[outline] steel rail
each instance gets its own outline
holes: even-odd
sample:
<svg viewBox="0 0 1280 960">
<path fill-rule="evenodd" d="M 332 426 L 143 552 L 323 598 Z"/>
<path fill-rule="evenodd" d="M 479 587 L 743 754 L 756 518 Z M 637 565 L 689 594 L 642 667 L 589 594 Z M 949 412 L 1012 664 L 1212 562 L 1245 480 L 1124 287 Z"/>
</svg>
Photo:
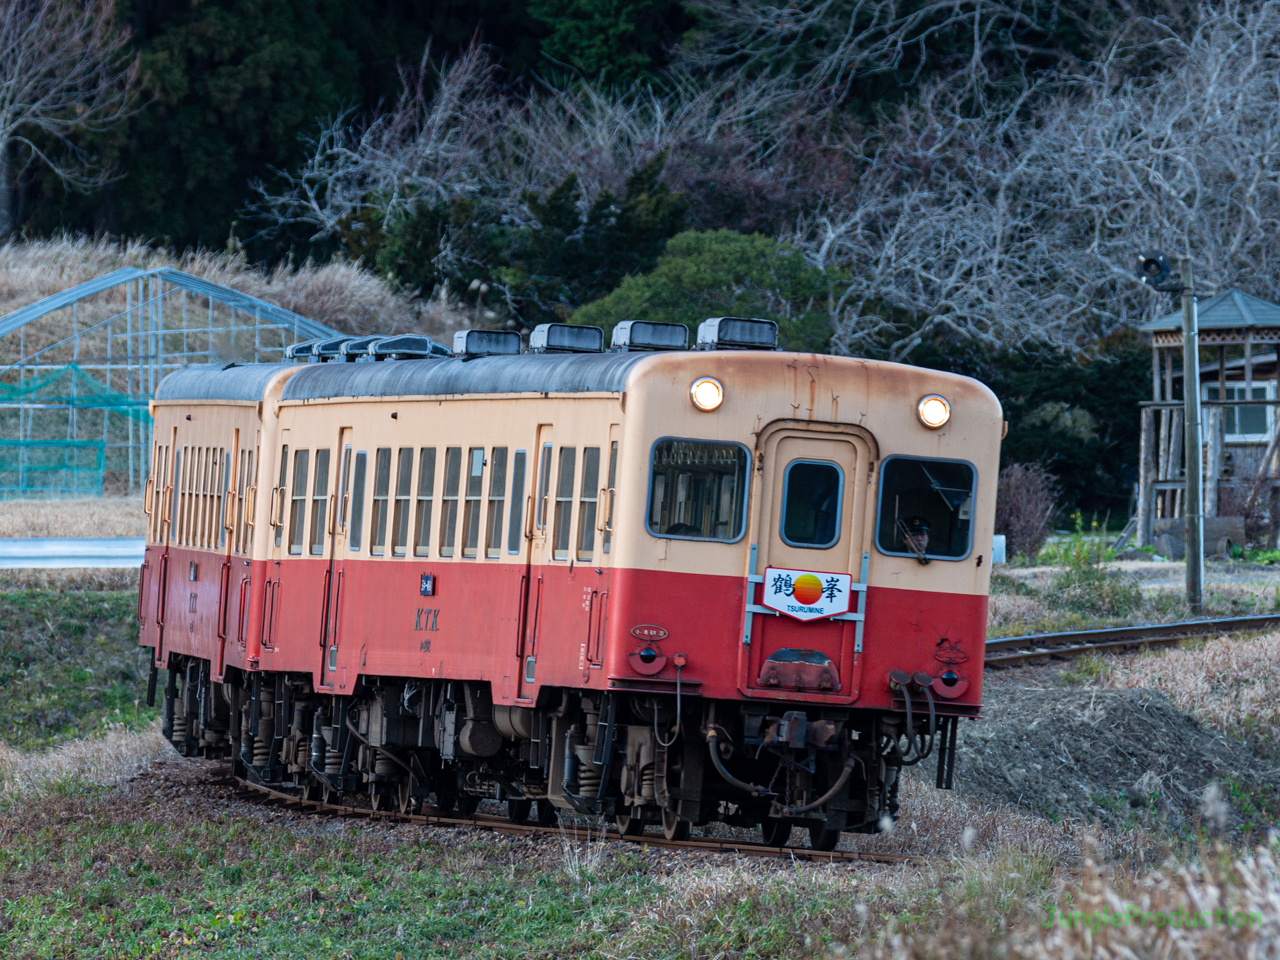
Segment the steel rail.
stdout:
<svg viewBox="0 0 1280 960">
<path fill-rule="evenodd" d="M 776 847 L 721 838 L 699 837 L 683 841 L 671 841 L 660 835 L 646 834 L 627 836 L 611 829 L 602 833 L 574 823 L 551 826 L 516 823 L 503 818 L 477 814 L 470 818 L 446 815 L 433 808 L 431 813 L 412 814 L 303 799 L 295 795 L 237 777 L 210 781 L 215 784 L 233 784 L 239 788 L 239 799 L 322 815 L 392 821 L 420 825 L 475 829 L 510 835 L 537 836 L 568 836 L 580 840 L 602 839 L 669 849 L 733 854 L 743 856 L 792 859 L 817 862 L 842 862 L 859 861 L 892 864 L 914 863 L 922 859 L 913 855 L 854 851 L 819 851 L 808 848 Z"/>
<path fill-rule="evenodd" d="M 1217 618 L 1058 633 L 1037 634 L 986 640 L 985 665 L 997 667 L 1012 666 L 1056 658 L 1068 658 L 1086 654 L 1127 648 L 1176 644 L 1183 639 L 1225 633 L 1238 633 L 1280 627 L 1280 614 Z"/>
</svg>

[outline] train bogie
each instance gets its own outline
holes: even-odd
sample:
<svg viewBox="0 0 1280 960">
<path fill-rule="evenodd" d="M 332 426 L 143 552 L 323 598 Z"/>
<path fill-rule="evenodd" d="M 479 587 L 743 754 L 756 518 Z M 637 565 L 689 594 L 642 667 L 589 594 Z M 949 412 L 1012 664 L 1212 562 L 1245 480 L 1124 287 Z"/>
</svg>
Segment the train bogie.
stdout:
<svg viewBox="0 0 1280 960">
<path fill-rule="evenodd" d="M 610 816 L 627 832 L 658 824 L 673 838 L 711 820 L 758 827 L 772 841 L 807 826 L 814 846 L 834 845 L 842 831 L 873 831 L 895 815 L 901 768 L 935 758 L 939 786 L 949 786 L 957 720 L 979 714 L 989 552 L 1002 414 L 989 390 L 966 378 L 871 361 L 760 351 L 529 355 L 192 370 L 172 375 L 158 390 L 148 550 L 140 597 L 141 640 L 166 672 L 165 733 L 184 754 L 231 757 L 247 777 L 317 796 L 364 795 L 372 805 L 472 810 L 481 797 L 507 801 L 511 817 L 552 822 L 558 810 Z"/>
</svg>

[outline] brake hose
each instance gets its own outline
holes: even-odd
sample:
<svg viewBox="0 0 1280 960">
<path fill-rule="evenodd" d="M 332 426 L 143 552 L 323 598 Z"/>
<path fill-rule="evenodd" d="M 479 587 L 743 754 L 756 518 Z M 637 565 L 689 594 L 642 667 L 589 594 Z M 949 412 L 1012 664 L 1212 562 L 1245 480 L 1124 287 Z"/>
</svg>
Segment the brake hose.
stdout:
<svg viewBox="0 0 1280 960">
<path fill-rule="evenodd" d="M 731 785 L 745 791 L 755 797 L 771 796 L 775 793 L 768 788 L 748 783 L 738 779 L 728 772 L 721 760 L 718 749 L 718 730 L 712 726 L 708 731 L 707 737 L 710 749 L 713 764 L 722 777 Z"/>
<path fill-rule="evenodd" d="M 840 775 L 829 791 L 813 802 L 802 806 L 789 806 L 781 808 L 779 816 L 790 817 L 801 815 L 812 811 L 834 799 L 846 784 L 853 771 L 855 764 L 862 765 L 861 760 L 855 755 L 851 755 L 845 763 Z"/>
</svg>

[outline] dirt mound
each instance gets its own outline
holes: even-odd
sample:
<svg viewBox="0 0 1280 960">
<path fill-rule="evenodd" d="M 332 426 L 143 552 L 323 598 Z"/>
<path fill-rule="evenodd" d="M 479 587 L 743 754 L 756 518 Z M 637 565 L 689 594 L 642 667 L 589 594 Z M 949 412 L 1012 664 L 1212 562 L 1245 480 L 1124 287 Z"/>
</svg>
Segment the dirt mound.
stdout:
<svg viewBox="0 0 1280 960">
<path fill-rule="evenodd" d="M 1124 826 L 1159 820 L 1181 829 L 1204 817 L 1206 789 L 1217 783 L 1223 798 L 1262 787 L 1275 772 L 1243 745 L 1207 730 L 1156 691 L 1037 687 L 991 684 L 985 690 L 984 720 L 962 723 L 958 739 L 956 787 L 959 794 L 982 801 L 1012 803 L 1042 815 Z M 1248 814 L 1210 802 L 1210 810 L 1223 825 L 1243 826 Z"/>
</svg>

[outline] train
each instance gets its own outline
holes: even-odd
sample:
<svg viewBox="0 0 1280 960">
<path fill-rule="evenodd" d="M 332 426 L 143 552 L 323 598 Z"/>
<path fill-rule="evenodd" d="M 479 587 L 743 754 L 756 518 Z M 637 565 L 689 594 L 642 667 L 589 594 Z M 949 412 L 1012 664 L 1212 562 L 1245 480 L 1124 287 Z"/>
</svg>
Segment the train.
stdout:
<svg viewBox="0 0 1280 960">
<path fill-rule="evenodd" d="M 889 362 L 779 350 L 774 322 L 721 316 L 701 322 L 692 348 L 685 325 L 630 320 L 615 328 L 608 348 L 602 328 L 547 323 L 526 338 L 511 330 L 459 330 L 450 349 L 424 336 L 341 338 L 293 345 L 281 363 L 198 364 L 168 374 L 151 400 L 154 437 L 144 495 L 148 529 L 137 604 L 141 646 L 150 649 L 149 705 L 162 696 L 162 733 L 183 756 L 230 760 L 238 776 L 310 799 L 471 816 L 483 799 L 500 801 L 513 821 L 553 825 L 564 812 L 611 818 L 624 835 L 657 828 L 674 841 L 713 821 L 759 830 L 762 842 L 781 847 L 806 828 L 811 847 L 832 850 L 844 832 L 876 833 L 894 822 L 903 768 L 932 760 L 937 787 L 952 788 L 959 721 L 979 717 L 1002 411 L 992 391 L 972 378 Z"/>
</svg>

